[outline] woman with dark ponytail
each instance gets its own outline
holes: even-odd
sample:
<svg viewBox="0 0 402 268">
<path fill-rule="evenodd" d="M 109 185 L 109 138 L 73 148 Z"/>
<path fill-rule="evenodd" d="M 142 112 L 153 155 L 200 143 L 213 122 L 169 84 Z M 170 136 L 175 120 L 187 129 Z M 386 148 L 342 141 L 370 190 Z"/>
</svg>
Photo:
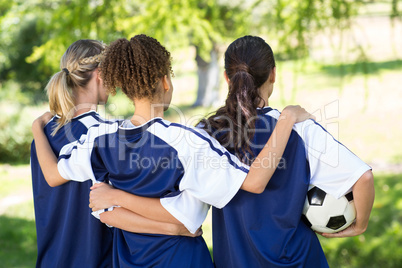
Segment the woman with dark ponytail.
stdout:
<svg viewBox="0 0 402 268">
<path fill-rule="evenodd" d="M 254 135 L 255 127 L 255 123 L 258 113 L 257 108 L 264 107 L 268 104 L 268 98 L 272 92 L 272 86 L 275 79 L 275 63 L 274 56 L 270 47 L 259 47 L 259 42 L 264 41 L 255 37 L 246 36 L 236 42 L 232 43 L 227 50 L 225 54 L 225 78 L 228 83 L 229 87 L 228 95 L 224 106 L 218 109 L 216 113 L 208 118 L 201 121 L 205 129 L 227 148 L 235 152 L 236 155 L 246 163 L 252 162 L 253 153 L 250 147 L 250 142 Z M 251 47 L 244 46 L 245 43 Z M 238 55 L 242 56 L 240 59 Z"/>
<path fill-rule="evenodd" d="M 358 235 L 366 230 L 374 198 L 373 176 L 371 168 L 338 142 L 314 120 L 308 120 L 294 126 L 287 145 L 276 171 L 262 194 L 256 195 L 241 191 L 222 209 L 213 208 L 213 254 L 216 267 L 329 267 L 316 235 L 301 219 L 301 215 L 309 184 L 313 184 L 338 198 L 353 189 L 354 200 L 357 212 L 356 222 L 347 229 L 336 234 L 322 234 L 327 237 L 342 237 Z M 199 125 L 231 152 L 236 154 L 245 164 L 253 163 L 270 136 L 274 136 L 273 130 L 280 120 L 280 113 L 268 106 L 276 75 L 274 55 L 269 45 L 261 38 L 253 36 L 245 36 L 234 41 L 227 49 L 225 56 L 225 77 L 229 86 L 229 90 L 225 105 Z"/>
</svg>

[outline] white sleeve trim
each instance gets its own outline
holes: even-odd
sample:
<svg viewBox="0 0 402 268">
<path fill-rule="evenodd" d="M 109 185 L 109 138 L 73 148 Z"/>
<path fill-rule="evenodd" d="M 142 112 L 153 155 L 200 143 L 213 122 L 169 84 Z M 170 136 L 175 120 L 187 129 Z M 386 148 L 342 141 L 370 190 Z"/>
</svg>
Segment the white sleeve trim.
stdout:
<svg viewBox="0 0 402 268">
<path fill-rule="evenodd" d="M 177 196 L 161 198 L 160 201 L 162 205 L 167 211 L 184 225 L 190 232 L 194 234 L 204 221 L 207 215 L 210 206 L 207 204 L 194 197 L 187 191 L 183 191 Z"/>
<path fill-rule="evenodd" d="M 359 168 L 347 179 L 346 179 L 344 184 L 334 196 L 337 198 L 339 198 L 349 192 L 354 185 L 364 173 L 371 169 L 371 167 L 365 164 Z"/>
<path fill-rule="evenodd" d="M 230 202 L 240 189 L 244 181 L 247 176 L 247 173 L 242 174 L 238 173 L 240 174 L 234 178 L 235 177 L 231 177 L 231 187 L 230 187 L 228 192 L 227 193 L 218 203 L 214 204 L 214 207 L 220 209 L 227 205 Z"/>
</svg>

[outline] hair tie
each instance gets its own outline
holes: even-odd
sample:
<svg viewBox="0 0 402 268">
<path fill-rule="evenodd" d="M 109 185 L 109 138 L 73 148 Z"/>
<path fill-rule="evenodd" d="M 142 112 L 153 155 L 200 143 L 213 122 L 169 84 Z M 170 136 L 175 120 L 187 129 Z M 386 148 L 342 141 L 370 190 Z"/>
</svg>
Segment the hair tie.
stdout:
<svg viewBox="0 0 402 268">
<path fill-rule="evenodd" d="M 68 76 L 70 72 L 69 71 L 67 68 L 63 68 L 62 71 L 64 71 Z"/>
</svg>

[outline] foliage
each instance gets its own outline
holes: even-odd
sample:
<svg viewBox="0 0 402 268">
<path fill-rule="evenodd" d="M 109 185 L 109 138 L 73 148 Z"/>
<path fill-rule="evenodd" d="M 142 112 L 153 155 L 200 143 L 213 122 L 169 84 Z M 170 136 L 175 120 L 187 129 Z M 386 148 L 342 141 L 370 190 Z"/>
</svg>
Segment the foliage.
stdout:
<svg viewBox="0 0 402 268">
<path fill-rule="evenodd" d="M 322 31 L 329 28 L 343 29 L 350 26 L 350 18 L 358 13 L 356 12 L 362 3 L 358 1 L 338 0 L 316 1 L 312 0 L 304 1 L 280 0 L 275 2 L 268 0 L 261 0 L 256 7 L 255 11 L 264 10 L 256 15 L 261 18 L 257 20 L 257 29 L 268 35 L 273 42 L 276 49 L 275 53 L 278 58 L 287 59 L 295 59 L 307 57 L 310 47 L 310 42 L 313 36 Z"/>
<path fill-rule="evenodd" d="M 116 0 L 70 0 L 54 1 L 40 0 L 14 1 L 0 0 L 0 80 L 13 80 L 21 83 L 22 92 L 39 92 L 44 86 L 49 78 L 58 68 L 60 57 L 68 46 L 75 40 L 86 38 L 102 40 L 107 43 L 120 37 L 128 38 L 136 34 L 145 33 L 158 39 L 171 50 L 179 49 L 190 45 L 197 47 L 197 53 L 203 60 L 208 61 L 211 50 L 244 34 L 265 35 L 269 37 L 269 43 L 273 45 L 277 58 L 288 59 L 302 58 L 308 55 L 312 36 L 324 29 L 331 28 L 343 29 L 349 25 L 349 19 L 357 13 L 358 8 L 368 3 L 363 1 L 341 0 L 311 0 L 305 1 L 283 0 L 176 0 L 156 1 L 150 0 L 138 1 Z M 389 6 L 389 17 L 400 18 L 400 7 L 397 0 L 388 0 L 385 5 Z"/>
<path fill-rule="evenodd" d="M 74 41 L 80 39 L 86 39 L 90 38 L 95 39 L 102 40 L 107 43 L 117 38 L 122 36 L 117 27 L 115 18 L 126 15 L 126 6 L 118 4 L 122 1 L 115 0 L 107 1 L 93 1 L 89 0 L 71 1 L 50 1 L 42 0 L 36 2 L 32 8 L 38 18 L 38 29 L 41 33 L 40 37 L 41 41 L 40 45 L 35 47 L 32 54 L 27 58 L 27 62 L 32 63 L 40 61 L 40 70 L 50 75 L 58 68 L 58 60 L 70 44 Z"/>
<path fill-rule="evenodd" d="M 204 60 L 208 60 L 210 51 L 213 49 L 215 44 L 221 44 L 230 39 L 246 33 L 250 25 L 250 20 L 251 8 L 247 6 L 246 1 L 240 0 L 229 1 L 217 0 L 174 0 L 157 2 L 150 0 L 144 0 L 141 5 L 141 13 L 136 16 L 124 19 L 125 27 L 133 31 L 127 31 L 128 36 L 143 32 L 147 33 L 167 44 L 172 48 L 193 45 L 197 47 L 199 53 Z"/>
<path fill-rule="evenodd" d="M 23 16 L 25 11 L 14 6 L 15 10 L 7 12 L 4 16 L 0 17 L 0 81 L 5 81 L 9 80 L 18 81 L 21 86 L 21 90 L 25 92 L 37 90 L 42 87 L 43 81 L 48 77 L 43 73 L 38 69 L 38 64 L 36 63 L 30 64 L 25 59 L 33 53 L 33 47 L 41 44 L 39 38 L 36 38 L 39 34 L 36 28 L 37 24 L 37 17 L 30 15 Z M 12 9 L 12 5 L 7 8 Z"/>
<path fill-rule="evenodd" d="M 2 108 L 0 111 L 2 115 L 0 118 L 0 163 L 28 163 L 30 158 L 30 146 L 32 141 L 31 124 L 35 118 L 35 117 L 40 115 L 39 109 L 44 110 L 43 107 L 34 108 L 18 103 L 4 102 L 0 102 Z"/>
</svg>

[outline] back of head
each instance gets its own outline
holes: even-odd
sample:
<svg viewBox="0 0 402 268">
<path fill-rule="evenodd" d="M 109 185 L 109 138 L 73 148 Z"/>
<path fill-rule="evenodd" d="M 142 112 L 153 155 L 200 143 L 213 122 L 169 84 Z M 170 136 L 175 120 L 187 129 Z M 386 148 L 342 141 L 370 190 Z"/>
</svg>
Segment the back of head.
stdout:
<svg viewBox="0 0 402 268">
<path fill-rule="evenodd" d="M 225 71 L 229 80 L 229 92 L 224 106 L 219 109 L 216 113 L 207 119 L 202 121 L 202 124 L 206 130 L 213 130 L 218 134 L 217 138 L 223 146 L 235 151 L 236 155 L 245 162 L 249 163 L 249 156 L 247 156 L 247 152 L 252 156 L 250 145 L 251 140 L 255 132 L 255 120 L 257 116 L 257 109 L 264 100 L 260 96 L 259 89 L 268 79 L 271 72 L 275 65 L 274 55 L 271 48 L 262 38 L 254 36 L 244 36 L 236 40 L 230 44 L 225 53 Z M 224 130 L 226 131 L 220 134 Z"/>
<path fill-rule="evenodd" d="M 134 36 L 129 40 L 122 38 L 111 43 L 106 50 L 104 58 L 102 62 L 101 70 L 101 74 L 105 85 L 110 92 L 115 92 L 116 88 L 120 88 L 127 96 L 130 100 L 143 98 L 152 99 L 158 96 L 158 83 L 163 76 L 173 74 L 171 66 L 171 59 L 170 54 L 156 39 L 142 34 Z"/>
<path fill-rule="evenodd" d="M 275 62 L 273 52 L 271 48 L 262 38 L 255 36 L 245 36 L 235 40 L 235 41 L 230 44 L 225 53 L 225 71 L 230 81 L 236 78 L 237 75 L 245 74 L 249 76 L 253 79 L 253 89 L 257 89 L 263 85 L 267 80 L 272 70 L 275 66 Z M 230 83 L 229 87 L 232 90 L 242 90 L 238 88 L 234 88 L 237 84 Z M 253 90 L 250 87 L 249 90 Z"/>
<path fill-rule="evenodd" d="M 101 41 L 86 39 L 84 40 L 79 40 L 70 45 L 69 47 L 63 55 L 60 62 L 60 71 L 53 75 L 46 87 L 46 89 L 49 99 L 49 104 L 51 112 L 60 116 L 56 127 L 52 134 L 53 135 L 64 125 L 71 121 L 75 113 L 74 100 L 77 89 L 86 87 L 92 76 L 93 72 L 98 66 L 101 60 L 103 50 L 105 49 L 105 45 Z"/>
</svg>

